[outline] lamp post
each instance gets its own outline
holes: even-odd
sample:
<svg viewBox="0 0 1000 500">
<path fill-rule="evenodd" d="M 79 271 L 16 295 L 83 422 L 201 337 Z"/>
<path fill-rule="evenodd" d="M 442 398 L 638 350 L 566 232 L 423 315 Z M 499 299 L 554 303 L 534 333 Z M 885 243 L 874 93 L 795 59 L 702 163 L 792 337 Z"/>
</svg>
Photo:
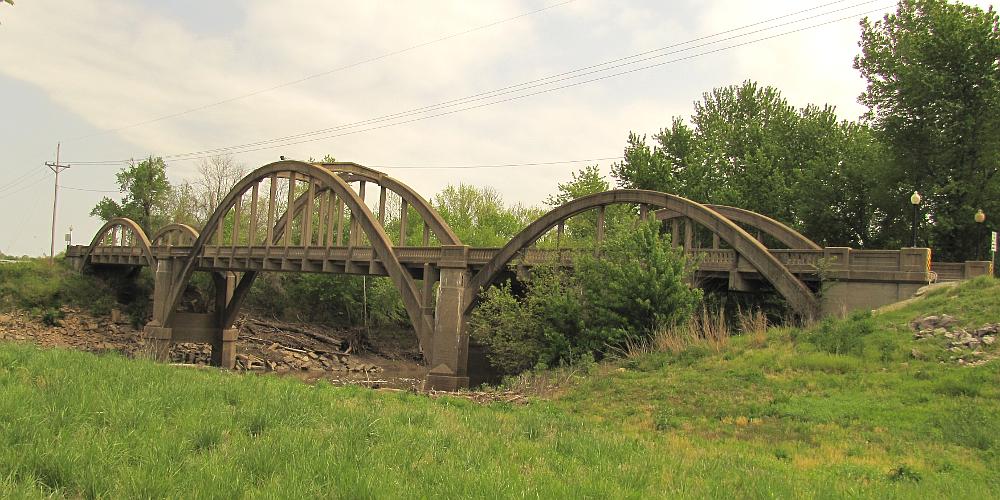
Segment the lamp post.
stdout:
<svg viewBox="0 0 1000 500">
<path fill-rule="evenodd" d="M 913 207 L 912 230 L 912 236 L 911 247 L 917 247 L 917 222 L 919 206 L 922 200 L 921 196 L 918 191 L 914 191 L 910 197 L 910 201 Z"/>
<path fill-rule="evenodd" d="M 977 260 L 982 260 L 982 244 L 984 239 L 984 235 L 985 225 L 986 216 L 982 209 L 978 209 L 974 217 L 975 222 L 979 225 L 979 236 L 978 240 L 976 244 L 977 250 Z"/>
</svg>

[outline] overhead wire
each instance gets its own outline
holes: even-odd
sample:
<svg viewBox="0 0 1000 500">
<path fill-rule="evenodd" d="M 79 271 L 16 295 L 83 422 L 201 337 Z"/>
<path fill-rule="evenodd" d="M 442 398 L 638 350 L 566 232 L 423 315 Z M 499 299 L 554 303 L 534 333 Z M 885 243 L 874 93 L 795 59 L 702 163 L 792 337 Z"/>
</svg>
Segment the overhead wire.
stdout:
<svg viewBox="0 0 1000 500">
<path fill-rule="evenodd" d="M 0 200 L 8 199 L 36 185 L 45 180 L 49 177 L 48 172 L 43 172 L 41 177 L 35 178 L 32 182 L 23 185 L 18 189 L 4 193 L 0 196 Z"/>
<path fill-rule="evenodd" d="M 452 39 L 513 21 L 572 3 L 577 0 L 566 0 L 514 16 L 478 26 L 476 27 L 373 57 L 313 74 L 300 78 L 217 101 L 176 112 L 114 128 L 106 129 L 90 134 L 68 139 L 64 142 L 80 140 L 132 128 L 178 117 L 254 96 L 291 86 L 311 80 L 388 58 Z"/>
<path fill-rule="evenodd" d="M 885 7 L 855 14 L 757 39 L 666 61 L 524 94 L 445 112 L 433 114 L 379 126 L 350 131 L 342 134 L 324 135 L 301 141 L 293 140 L 366 125 L 385 122 L 394 119 L 423 114 L 534 89 L 660 58 L 670 55 L 749 36 L 869 4 L 880 0 L 870 0 L 843 8 L 729 37 L 680 50 L 648 57 L 572 76 L 560 77 L 630 59 L 717 36 L 810 11 L 823 7 L 816 7 L 702 37 L 689 41 L 557 74 L 527 82 L 415 109 L 328 128 L 315 130 L 298 134 L 226 147 L 162 156 L 166 160 L 181 161 L 203 159 L 216 154 L 231 152 L 237 154 L 278 148 L 395 126 L 520 99 L 652 68 L 775 38 L 842 21 L 880 10 Z M 104 165 L 120 164 L 127 160 L 78 161 L 77 164 Z M 838 4 L 844 0 L 824 5 Z"/>
<path fill-rule="evenodd" d="M 60 185 L 59 188 L 62 189 L 85 192 L 108 193 L 118 193 L 122 192 L 119 189 L 113 190 L 86 188 L 75 187 Z"/>
<path fill-rule="evenodd" d="M 27 180 L 27 178 L 33 174 L 37 174 L 40 170 L 37 168 L 29 168 L 24 174 L 9 182 L 0 187 L 0 193 L 13 189 Z"/>
<path fill-rule="evenodd" d="M 546 166 L 597 162 L 623 159 L 622 155 L 610 157 L 583 159 L 554 161 L 519 163 L 493 164 L 461 165 L 373 165 L 369 168 L 394 169 L 479 169 L 508 168 L 532 166 Z"/>
<path fill-rule="evenodd" d="M 593 163 L 624 159 L 623 155 L 606 157 L 551 161 L 543 161 L 516 163 L 482 164 L 462 165 L 402 165 L 382 164 L 368 165 L 369 168 L 393 170 L 395 169 L 415 170 L 420 169 L 433 170 L 442 169 L 446 170 L 451 169 L 487 169 L 547 166 L 566 165 L 571 165 L 583 163 Z M 121 193 L 121 189 L 99 189 L 72 187 L 60 185 L 60 189 L 66 189 L 78 191 L 102 193 Z"/>
</svg>

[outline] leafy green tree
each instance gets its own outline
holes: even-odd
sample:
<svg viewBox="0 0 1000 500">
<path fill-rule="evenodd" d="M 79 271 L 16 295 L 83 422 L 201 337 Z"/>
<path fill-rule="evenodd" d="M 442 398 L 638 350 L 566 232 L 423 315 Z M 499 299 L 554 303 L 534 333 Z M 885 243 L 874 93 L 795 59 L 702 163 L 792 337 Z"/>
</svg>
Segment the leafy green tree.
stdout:
<svg viewBox="0 0 1000 500">
<path fill-rule="evenodd" d="M 551 195 L 546 199 L 546 204 L 554 208 L 585 196 L 600 193 L 611 189 L 609 182 L 596 166 L 589 166 L 571 174 L 571 180 L 557 184 L 557 193 Z M 565 229 L 567 241 L 561 242 L 562 246 L 592 246 L 596 240 L 596 232 L 598 215 L 596 210 L 590 210 L 569 219 L 566 223 Z M 612 205 L 605 208 L 605 232 L 608 236 L 629 227 L 638 219 L 632 208 L 624 205 Z"/>
<path fill-rule="evenodd" d="M 652 146 L 648 145 L 646 137 L 630 133 L 623 161 L 612 168 L 612 174 L 620 186 L 669 192 L 700 202 L 737 206 L 767 215 L 799 229 L 818 242 L 829 245 L 867 246 L 882 242 L 886 224 L 894 222 L 881 207 L 884 196 L 879 194 L 885 154 L 884 148 L 865 126 L 837 119 L 834 108 L 813 106 L 795 110 L 774 87 L 763 87 L 749 81 L 737 86 L 718 88 L 704 94 L 701 102 L 696 103 L 690 126 L 679 117 L 654 136 Z"/>
<path fill-rule="evenodd" d="M 802 160 L 790 197 L 794 213 L 792 222 L 805 234 L 822 245 L 885 248 L 899 245 L 896 199 L 884 191 L 888 150 L 868 126 L 850 121 L 838 121 L 833 108 L 810 105 L 801 110 L 797 129 L 798 142 L 806 146 L 800 153 Z"/>
<path fill-rule="evenodd" d="M 895 161 L 890 166 L 888 191 L 895 197 L 896 212 L 901 220 L 906 220 L 909 193 L 916 189 L 923 194 L 929 243 L 941 259 L 960 260 L 975 258 L 978 235 L 973 216 L 978 208 L 1000 217 L 1000 178 L 997 174 L 1000 163 L 1000 35 L 997 12 L 946 0 L 901 0 L 896 11 L 875 22 L 866 19 L 861 22 L 861 54 L 855 58 L 855 66 L 869 82 L 859 100 L 870 108 L 866 116 L 891 149 Z"/>
<path fill-rule="evenodd" d="M 164 220 L 169 223 L 180 223 L 189 225 L 195 228 L 199 228 L 203 226 L 205 221 L 200 202 L 201 198 L 195 186 L 188 181 L 184 181 L 179 184 L 171 186 L 170 192 L 165 203 L 164 212 Z"/>
<path fill-rule="evenodd" d="M 463 244 L 472 246 L 497 247 L 505 244 L 539 215 L 537 210 L 525 207 L 519 204 L 509 207 L 505 204 L 501 196 L 492 188 L 460 184 L 450 185 L 434 196 L 432 205 L 450 225 Z"/>
<path fill-rule="evenodd" d="M 139 224 L 147 234 L 151 234 L 165 222 L 164 212 L 167 204 L 171 187 L 166 175 L 166 165 L 161 157 L 150 157 L 137 163 L 133 161 L 116 175 L 120 190 L 125 195 L 120 203 L 105 196 L 92 210 L 90 214 L 106 221 L 116 217 L 127 217 Z"/>
</svg>

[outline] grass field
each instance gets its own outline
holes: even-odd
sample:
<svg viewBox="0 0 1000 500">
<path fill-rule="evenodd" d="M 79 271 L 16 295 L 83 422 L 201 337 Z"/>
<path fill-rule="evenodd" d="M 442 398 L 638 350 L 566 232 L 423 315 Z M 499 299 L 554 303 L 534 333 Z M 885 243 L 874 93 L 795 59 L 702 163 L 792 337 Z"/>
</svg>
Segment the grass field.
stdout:
<svg viewBox="0 0 1000 500">
<path fill-rule="evenodd" d="M 553 399 L 534 399 L 525 405 L 499 403 L 481 405 L 462 399 L 305 384 L 289 379 L 198 370 L 12 344 L 0 344 L 0 491 L 6 497 L 71 496 L 100 497 L 535 497 L 903 497 L 1000 498 L 1000 360 L 973 367 L 957 366 L 942 339 L 915 341 L 906 323 L 921 315 L 949 313 L 970 327 L 1000 321 L 1000 282 L 982 277 L 959 288 L 940 290 L 902 309 L 872 317 L 862 315 L 805 329 L 770 329 L 766 338 L 735 337 L 725 344 L 695 343 L 677 352 L 653 352 L 619 360 L 535 377 L 572 379 Z"/>
</svg>

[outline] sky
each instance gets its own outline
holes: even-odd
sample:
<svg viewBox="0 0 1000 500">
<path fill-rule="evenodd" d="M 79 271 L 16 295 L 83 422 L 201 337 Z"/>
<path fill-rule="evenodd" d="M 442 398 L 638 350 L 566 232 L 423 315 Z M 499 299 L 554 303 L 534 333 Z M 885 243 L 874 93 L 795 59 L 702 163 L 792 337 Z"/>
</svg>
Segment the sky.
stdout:
<svg viewBox="0 0 1000 500">
<path fill-rule="evenodd" d="M 688 117 L 704 91 L 750 80 L 777 87 L 793 105 L 831 104 L 844 119 L 855 119 L 865 110 L 856 101 L 865 83 L 853 67 L 862 16 L 876 18 L 895 8 L 892 1 L 770 0 L 545 0 L 400 2 L 221 0 L 104 0 L 100 2 L 19 0 L 14 7 L 0 2 L 0 252 L 12 255 L 43 255 L 49 250 L 54 180 L 45 163 L 55 161 L 57 143 L 61 144 L 60 162 L 72 166 L 61 174 L 57 224 L 57 253 L 71 225 L 74 243 L 86 244 L 102 223 L 88 214 L 102 196 L 118 197 L 115 175 L 122 163 L 86 164 L 164 155 L 172 183 L 194 178 L 201 155 L 188 153 L 242 145 L 332 128 L 325 133 L 229 150 L 250 170 L 280 158 L 321 158 L 326 155 L 384 170 L 429 198 L 449 184 L 464 183 L 494 187 L 507 202 L 538 205 L 577 169 L 596 163 L 605 173 L 624 148 L 629 132 L 654 134 L 677 116 Z M 636 58 L 518 87 L 511 87 L 643 53 Z M 430 168 L 511 164 L 522 166 L 495 168 Z M 522 164 L 595 160 L 541 165 Z"/>
</svg>

